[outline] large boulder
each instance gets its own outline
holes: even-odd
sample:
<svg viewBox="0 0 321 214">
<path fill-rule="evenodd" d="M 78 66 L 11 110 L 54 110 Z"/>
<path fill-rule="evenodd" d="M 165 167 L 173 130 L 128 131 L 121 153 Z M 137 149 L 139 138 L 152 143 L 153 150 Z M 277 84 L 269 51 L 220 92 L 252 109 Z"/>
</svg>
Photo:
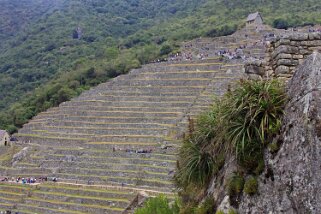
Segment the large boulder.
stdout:
<svg viewBox="0 0 321 214">
<path fill-rule="evenodd" d="M 313 53 L 303 64 L 298 67 L 293 77 L 288 84 L 288 90 L 289 102 L 285 110 L 285 116 L 282 130 L 281 139 L 283 142 L 278 153 L 274 156 L 268 153 L 266 154 L 267 164 L 267 170 L 259 179 L 259 194 L 255 196 L 244 196 L 240 204 L 239 213 L 286 213 L 290 214 L 297 213 L 301 214 L 306 213 L 316 214 L 321 213 L 321 113 L 321 53 Z"/>
</svg>

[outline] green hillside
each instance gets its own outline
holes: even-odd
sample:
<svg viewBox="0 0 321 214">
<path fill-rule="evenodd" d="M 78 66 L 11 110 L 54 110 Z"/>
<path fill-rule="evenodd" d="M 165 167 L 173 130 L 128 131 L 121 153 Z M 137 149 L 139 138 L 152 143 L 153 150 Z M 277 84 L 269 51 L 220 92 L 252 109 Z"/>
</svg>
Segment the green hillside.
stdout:
<svg viewBox="0 0 321 214">
<path fill-rule="evenodd" d="M 321 23 L 321 19 L 319 1 L 315 0 L 286 0 L 280 1 L 228 0 L 179 0 L 121 0 L 117 1 L 105 0 L 62 0 L 53 2 L 44 0 L 19 1 L 15 0 L 0 0 L 1 9 L 0 16 L 0 25 L 7 28 L 1 27 L 0 36 L 0 111 L 0 127 L 13 131 L 39 112 L 65 101 L 89 88 L 150 61 L 177 49 L 181 41 L 201 36 L 217 36 L 232 33 L 236 25 L 240 27 L 249 12 L 261 11 L 267 24 L 272 24 L 275 19 L 284 20 L 290 27 L 307 23 Z"/>
</svg>

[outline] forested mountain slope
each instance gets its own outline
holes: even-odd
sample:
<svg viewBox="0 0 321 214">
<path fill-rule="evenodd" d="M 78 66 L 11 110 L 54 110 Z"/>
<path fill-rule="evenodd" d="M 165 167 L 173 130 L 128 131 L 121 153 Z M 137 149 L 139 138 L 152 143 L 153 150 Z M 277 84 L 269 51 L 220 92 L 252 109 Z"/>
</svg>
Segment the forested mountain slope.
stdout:
<svg viewBox="0 0 321 214">
<path fill-rule="evenodd" d="M 44 14 L 48 13 L 56 8 L 56 6 L 59 6 L 62 1 L 58 0 L 53 1 L 49 0 L 1 0 L 0 3 L 1 7 L 0 14 L 0 49 L 5 44 L 7 40 L 15 36 L 26 27 L 33 22 L 38 21 L 36 20 Z"/>
<path fill-rule="evenodd" d="M 0 127 L 12 130 L 20 126 L 37 113 L 65 101 L 91 87 L 153 60 L 177 49 L 179 42 L 184 40 L 201 36 L 216 36 L 232 33 L 236 26 L 243 22 L 249 12 L 261 11 L 267 23 L 271 24 L 277 19 L 281 19 L 289 25 L 300 25 L 306 23 L 321 23 L 320 7 L 317 0 L 300 1 L 278 0 L 271 1 L 237 0 L 230 1 L 222 0 L 209 1 L 205 0 L 167 0 L 163 1 L 155 0 L 121 0 L 117 1 L 105 0 L 70 0 L 48 1 L 44 0 L 16 1 L 0 0 L 1 11 L 0 16 L 1 31 L 0 29 L 0 75 Z"/>
</svg>

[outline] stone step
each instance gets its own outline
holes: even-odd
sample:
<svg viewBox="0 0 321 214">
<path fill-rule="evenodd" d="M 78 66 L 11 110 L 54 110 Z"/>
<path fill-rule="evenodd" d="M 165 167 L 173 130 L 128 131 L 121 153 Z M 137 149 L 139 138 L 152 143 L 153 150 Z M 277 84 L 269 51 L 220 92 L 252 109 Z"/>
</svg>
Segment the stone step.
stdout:
<svg viewBox="0 0 321 214">
<path fill-rule="evenodd" d="M 76 160 L 72 159 L 68 156 L 64 155 L 53 154 L 49 154 L 45 156 L 40 158 L 36 158 L 34 161 L 38 163 L 44 161 L 44 160 L 57 161 L 58 164 L 59 162 L 60 161 L 65 161 L 74 162 L 72 161 L 88 163 L 92 162 L 96 164 L 107 164 L 105 163 L 113 164 L 130 164 L 130 163 L 134 164 L 149 165 L 160 166 L 164 166 L 168 167 L 176 164 L 176 160 L 174 159 L 164 159 L 164 157 L 156 156 L 154 158 L 153 154 L 143 154 L 129 153 L 130 156 L 123 156 L 125 157 L 119 156 L 120 157 L 114 156 L 110 156 L 112 157 L 106 156 L 82 156 L 76 157 Z"/>
<path fill-rule="evenodd" d="M 112 129 L 102 128 L 98 129 L 94 128 L 78 127 L 70 127 L 70 128 L 55 126 L 44 126 L 43 124 L 36 127 L 34 127 L 30 129 L 26 128 L 19 133 L 24 133 L 29 134 L 27 133 L 48 132 L 56 132 L 69 134 L 67 133 L 73 133 L 77 134 L 78 133 L 96 135 L 114 135 L 122 133 L 122 134 L 133 135 L 162 135 L 166 136 L 169 132 L 169 130 L 165 127 L 161 129 L 162 128 L 118 128 Z"/>
<path fill-rule="evenodd" d="M 148 123 L 164 124 L 164 126 L 168 125 L 175 124 L 176 121 L 182 119 L 178 117 L 156 117 L 152 118 L 148 117 L 124 117 L 120 116 L 108 117 L 80 116 L 73 116 L 55 115 L 50 118 L 46 119 L 48 118 L 34 120 L 33 124 L 38 123 L 40 123 L 50 125 L 58 123 L 63 124 L 71 123 L 82 124 L 90 123 L 95 124 L 108 124 L 112 123 L 121 124 L 150 124 Z"/>
<path fill-rule="evenodd" d="M 96 95 L 95 98 L 95 100 L 100 100 L 114 102 L 125 101 L 129 102 L 130 101 L 135 102 L 133 101 L 142 102 L 164 102 L 183 101 L 189 101 L 196 98 L 196 95 L 192 96 L 191 95 L 185 96 L 159 96 L 155 95 L 151 96 L 116 96 L 118 97 L 111 95 Z M 76 100 L 78 101 L 86 100 L 90 100 L 92 99 L 92 95 L 88 96 L 83 96 L 80 98 Z"/>
<path fill-rule="evenodd" d="M 175 129 L 175 124 L 150 123 L 143 123 L 145 122 L 137 123 L 112 123 L 96 122 L 76 121 L 78 122 L 70 121 L 41 121 L 43 122 L 39 122 L 29 123 L 24 126 L 27 130 L 33 129 L 37 129 L 39 126 L 44 127 L 58 127 L 68 129 L 73 129 L 73 127 L 80 127 L 84 129 L 98 129 L 96 130 L 104 129 L 108 130 L 109 129 L 133 129 L 133 127 L 137 128 L 146 129 L 150 128 L 151 129 L 158 129 L 162 130 L 167 129 Z M 19 132 L 24 133 L 24 129 Z"/>
<path fill-rule="evenodd" d="M 31 186 L 24 185 L 26 186 L 21 185 L 17 185 L 15 181 L 16 178 L 14 178 L 14 181 L 6 182 L 1 182 L 0 185 L 0 191 L 9 192 L 14 193 L 12 194 L 17 194 L 22 195 L 26 194 L 32 190 Z"/>
<path fill-rule="evenodd" d="M 119 198 L 115 195 L 111 195 L 111 197 L 101 197 L 93 196 L 77 195 L 69 193 L 54 192 L 50 192 L 46 191 L 37 190 L 33 192 L 32 193 L 32 197 L 39 198 L 40 198 L 44 200 L 49 200 L 60 201 L 78 204 L 99 205 L 103 206 L 116 207 L 122 209 L 124 209 L 130 202 L 131 201 L 127 198 Z"/>
<path fill-rule="evenodd" d="M 52 171 L 50 169 L 46 168 L 32 167 L 34 168 L 9 168 L 0 166 L 2 173 L 3 174 L 7 176 L 11 177 L 11 175 L 18 175 L 18 177 L 20 177 L 19 174 L 41 174 L 46 175 L 52 173 Z"/>
<path fill-rule="evenodd" d="M 61 115 L 66 117 L 71 116 L 81 116 L 104 117 L 153 117 L 151 118 L 158 117 L 166 117 L 164 118 L 171 117 L 178 117 L 182 115 L 184 113 L 180 112 L 130 112 L 120 112 L 122 111 L 116 112 L 103 111 L 85 110 L 87 111 L 83 110 L 82 111 L 76 110 L 72 111 L 72 109 L 66 109 L 68 110 L 58 111 L 40 115 L 36 118 L 34 119 L 44 119 L 54 117 L 58 115 L 60 116 Z M 190 102 L 192 101 L 191 99 Z"/>
<path fill-rule="evenodd" d="M 153 179 L 141 178 L 139 174 L 137 177 L 127 177 L 119 176 L 121 177 L 111 176 L 101 176 L 82 174 L 71 174 L 61 173 L 57 173 L 53 175 L 60 179 L 62 179 L 83 181 L 87 182 L 90 181 L 96 183 L 96 182 L 108 184 L 117 184 L 119 185 L 124 184 L 127 186 L 147 187 L 156 189 L 161 188 L 165 188 L 163 189 L 175 187 L 174 186 L 172 182 L 172 178 L 169 177 L 167 180 Z"/>
<path fill-rule="evenodd" d="M 99 187 L 91 185 L 69 185 L 57 183 L 53 183 L 55 184 L 43 184 L 38 186 L 37 189 L 38 190 L 42 192 L 52 193 L 59 194 L 59 193 L 72 195 L 83 196 L 87 196 L 103 198 L 111 198 L 113 197 L 117 199 L 118 198 L 125 199 L 129 200 L 133 198 L 133 197 L 136 192 L 132 190 L 128 190 L 124 188 L 108 187 Z"/>
<path fill-rule="evenodd" d="M 47 154 L 59 155 L 63 155 L 67 156 L 69 155 L 78 157 L 79 156 L 108 156 L 119 157 L 136 158 L 137 156 L 145 158 L 152 157 L 150 156 L 156 157 L 159 159 L 176 160 L 177 158 L 177 153 L 170 154 L 166 151 L 168 150 L 162 150 L 164 151 L 157 153 L 159 152 L 152 151 L 152 153 L 133 153 L 117 150 L 114 151 L 105 149 L 105 150 L 98 149 L 84 148 L 76 148 L 72 147 L 74 148 L 55 148 L 55 150 L 49 148 L 44 150 L 52 150 L 52 152 L 47 152 Z M 43 153 L 41 150 L 39 153 Z"/>
<path fill-rule="evenodd" d="M 68 133 L 68 137 L 65 137 L 67 133 L 61 132 L 33 132 L 35 133 L 27 134 L 20 134 L 17 136 L 24 137 L 40 138 L 47 139 L 72 139 L 77 140 L 77 139 L 85 141 L 96 142 L 128 142 L 129 144 L 132 142 L 139 142 L 143 143 L 156 142 L 161 142 L 165 140 L 166 140 L 164 136 L 150 135 L 143 135 L 145 134 L 140 135 L 122 134 L 101 135 L 95 134 L 73 133 Z"/>
<path fill-rule="evenodd" d="M 6 211 L 9 211 L 13 209 L 15 205 L 14 203 L 9 201 L 10 202 L 1 200 L 1 197 L 0 199 L 0 212 L 1 210 L 4 214 Z"/>
<path fill-rule="evenodd" d="M 138 77 L 137 75 L 138 78 L 145 77 L 158 79 L 171 78 L 176 78 L 183 77 L 187 79 L 190 78 L 212 78 L 214 74 L 215 75 L 220 73 L 219 72 L 218 70 L 199 70 L 195 69 L 197 70 L 187 71 L 166 71 L 157 72 L 148 70 L 143 72 L 142 71 Z"/>
<path fill-rule="evenodd" d="M 85 214 L 86 212 L 77 211 L 71 210 L 61 209 L 59 208 L 55 209 L 50 207 L 40 207 L 39 204 L 18 204 L 14 206 L 17 208 L 12 210 L 15 212 L 21 214 L 35 214 L 39 213 L 52 214 Z"/>
<path fill-rule="evenodd" d="M 129 163 L 125 164 L 121 163 L 92 163 L 77 161 L 70 162 L 68 161 L 60 161 L 58 162 L 54 160 L 42 160 L 41 163 L 37 164 L 42 166 L 40 167 L 44 167 L 49 169 L 52 168 L 58 168 L 56 167 L 64 168 L 68 168 L 72 167 L 79 168 L 85 166 L 91 169 L 98 169 L 119 170 L 130 170 L 134 171 L 141 170 L 152 172 L 165 173 L 169 173 L 171 170 L 166 166 L 157 166 L 157 164 L 150 165 L 146 164 L 136 164 L 134 165 Z M 16 167 L 21 168 L 27 168 L 31 167 L 22 163 L 17 165 L 16 166 Z"/>
<path fill-rule="evenodd" d="M 81 204 L 77 203 L 67 202 L 52 200 L 47 200 L 39 198 L 30 198 L 26 199 L 26 204 L 31 204 L 36 205 L 40 207 L 48 207 L 56 209 L 68 210 L 79 211 L 85 213 L 93 213 L 102 214 L 107 213 L 114 214 L 118 214 L 122 212 L 123 208 L 107 206 L 105 204 L 104 206 L 100 205 Z"/>
<path fill-rule="evenodd" d="M 10 206 L 15 204 L 20 203 L 22 202 L 22 198 L 21 197 L 11 198 L 12 197 L 7 197 L 0 195 L 0 208 L 0 210 L 2 206 L 1 205 L 2 204 L 4 204 Z"/>
<path fill-rule="evenodd" d="M 101 100 L 92 99 L 91 101 L 90 99 L 88 100 L 75 101 L 75 100 L 68 103 L 68 106 L 79 107 L 77 106 L 87 105 L 106 106 L 115 107 L 113 108 L 120 107 L 131 107 L 129 106 L 138 107 L 151 107 L 155 106 L 162 107 L 169 107 L 167 108 L 174 107 L 184 107 L 188 105 L 190 103 L 187 101 L 169 101 L 165 102 L 159 101 L 118 101 L 116 102 Z"/>
<path fill-rule="evenodd" d="M 181 78 L 183 79 L 176 78 L 178 79 L 156 79 L 152 80 L 146 79 L 147 80 L 140 79 L 136 80 L 136 79 L 126 81 L 122 81 L 122 85 L 125 85 L 130 87 L 134 87 L 139 86 L 139 87 L 144 86 L 148 86 L 150 85 L 154 87 L 163 87 L 182 86 L 201 86 L 207 83 L 207 82 L 211 80 L 207 78 L 189 79 Z"/>
<path fill-rule="evenodd" d="M 170 169 L 170 167 L 168 172 L 159 172 L 149 171 L 149 169 L 145 170 L 141 169 L 139 170 L 135 170 L 123 169 L 119 170 L 115 169 L 116 170 L 106 168 L 102 169 L 98 169 L 86 168 L 84 167 L 87 167 L 85 163 L 81 168 L 71 167 L 63 167 L 59 169 L 59 173 L 68 174 L 76 174 L 85 175 L 96 176 L 117 177 L 129 177 L 127 178 L 141 176 L 141 178 L 148 179 L 155 179 L 166 180 L 170 179 L 169 172 L 174 170 L 174 168 Z"/>
</svg>

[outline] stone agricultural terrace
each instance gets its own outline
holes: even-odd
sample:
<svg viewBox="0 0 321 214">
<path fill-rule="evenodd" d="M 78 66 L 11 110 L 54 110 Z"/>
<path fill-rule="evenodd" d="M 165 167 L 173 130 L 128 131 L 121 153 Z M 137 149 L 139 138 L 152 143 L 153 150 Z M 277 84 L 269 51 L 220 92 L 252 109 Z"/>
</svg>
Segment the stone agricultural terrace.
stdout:
<svg viewBox="0 0 321 214">
<path fill-rule="evenodd" d="M 215 38 L 200 38 L 183 44 L 180 54 L 165 62 L 149 64 L 100 85 L 71 100 L 38 115 L 22 128 L 16 136 L 20 143 L 7 153 L 12 156 L 13 160 L 1 165 L 0 172 L 1 177 L 56 177 L 58 182 L 47 182 L 35 185 L 24 185 L 13 182 L 0 182 L 0 210 L 11 210 L 22 213 L 122 213 L 139 192 L 143 191 L 151 196 L 163 193 L 171 198 L 175 198 L 172 180 L 176 164 L 176 154 L 189 124 L 197 115 L 210 107 L 214 96 L 221 96 L 235 82 L 244 76 L 244 62 L 249 58 L 261 59 L 265 57 L 264 39 L 267 34 L 279 32 L 263 25 L 261 29 L 245 28 L 230 36 Z"/>
</svg>

